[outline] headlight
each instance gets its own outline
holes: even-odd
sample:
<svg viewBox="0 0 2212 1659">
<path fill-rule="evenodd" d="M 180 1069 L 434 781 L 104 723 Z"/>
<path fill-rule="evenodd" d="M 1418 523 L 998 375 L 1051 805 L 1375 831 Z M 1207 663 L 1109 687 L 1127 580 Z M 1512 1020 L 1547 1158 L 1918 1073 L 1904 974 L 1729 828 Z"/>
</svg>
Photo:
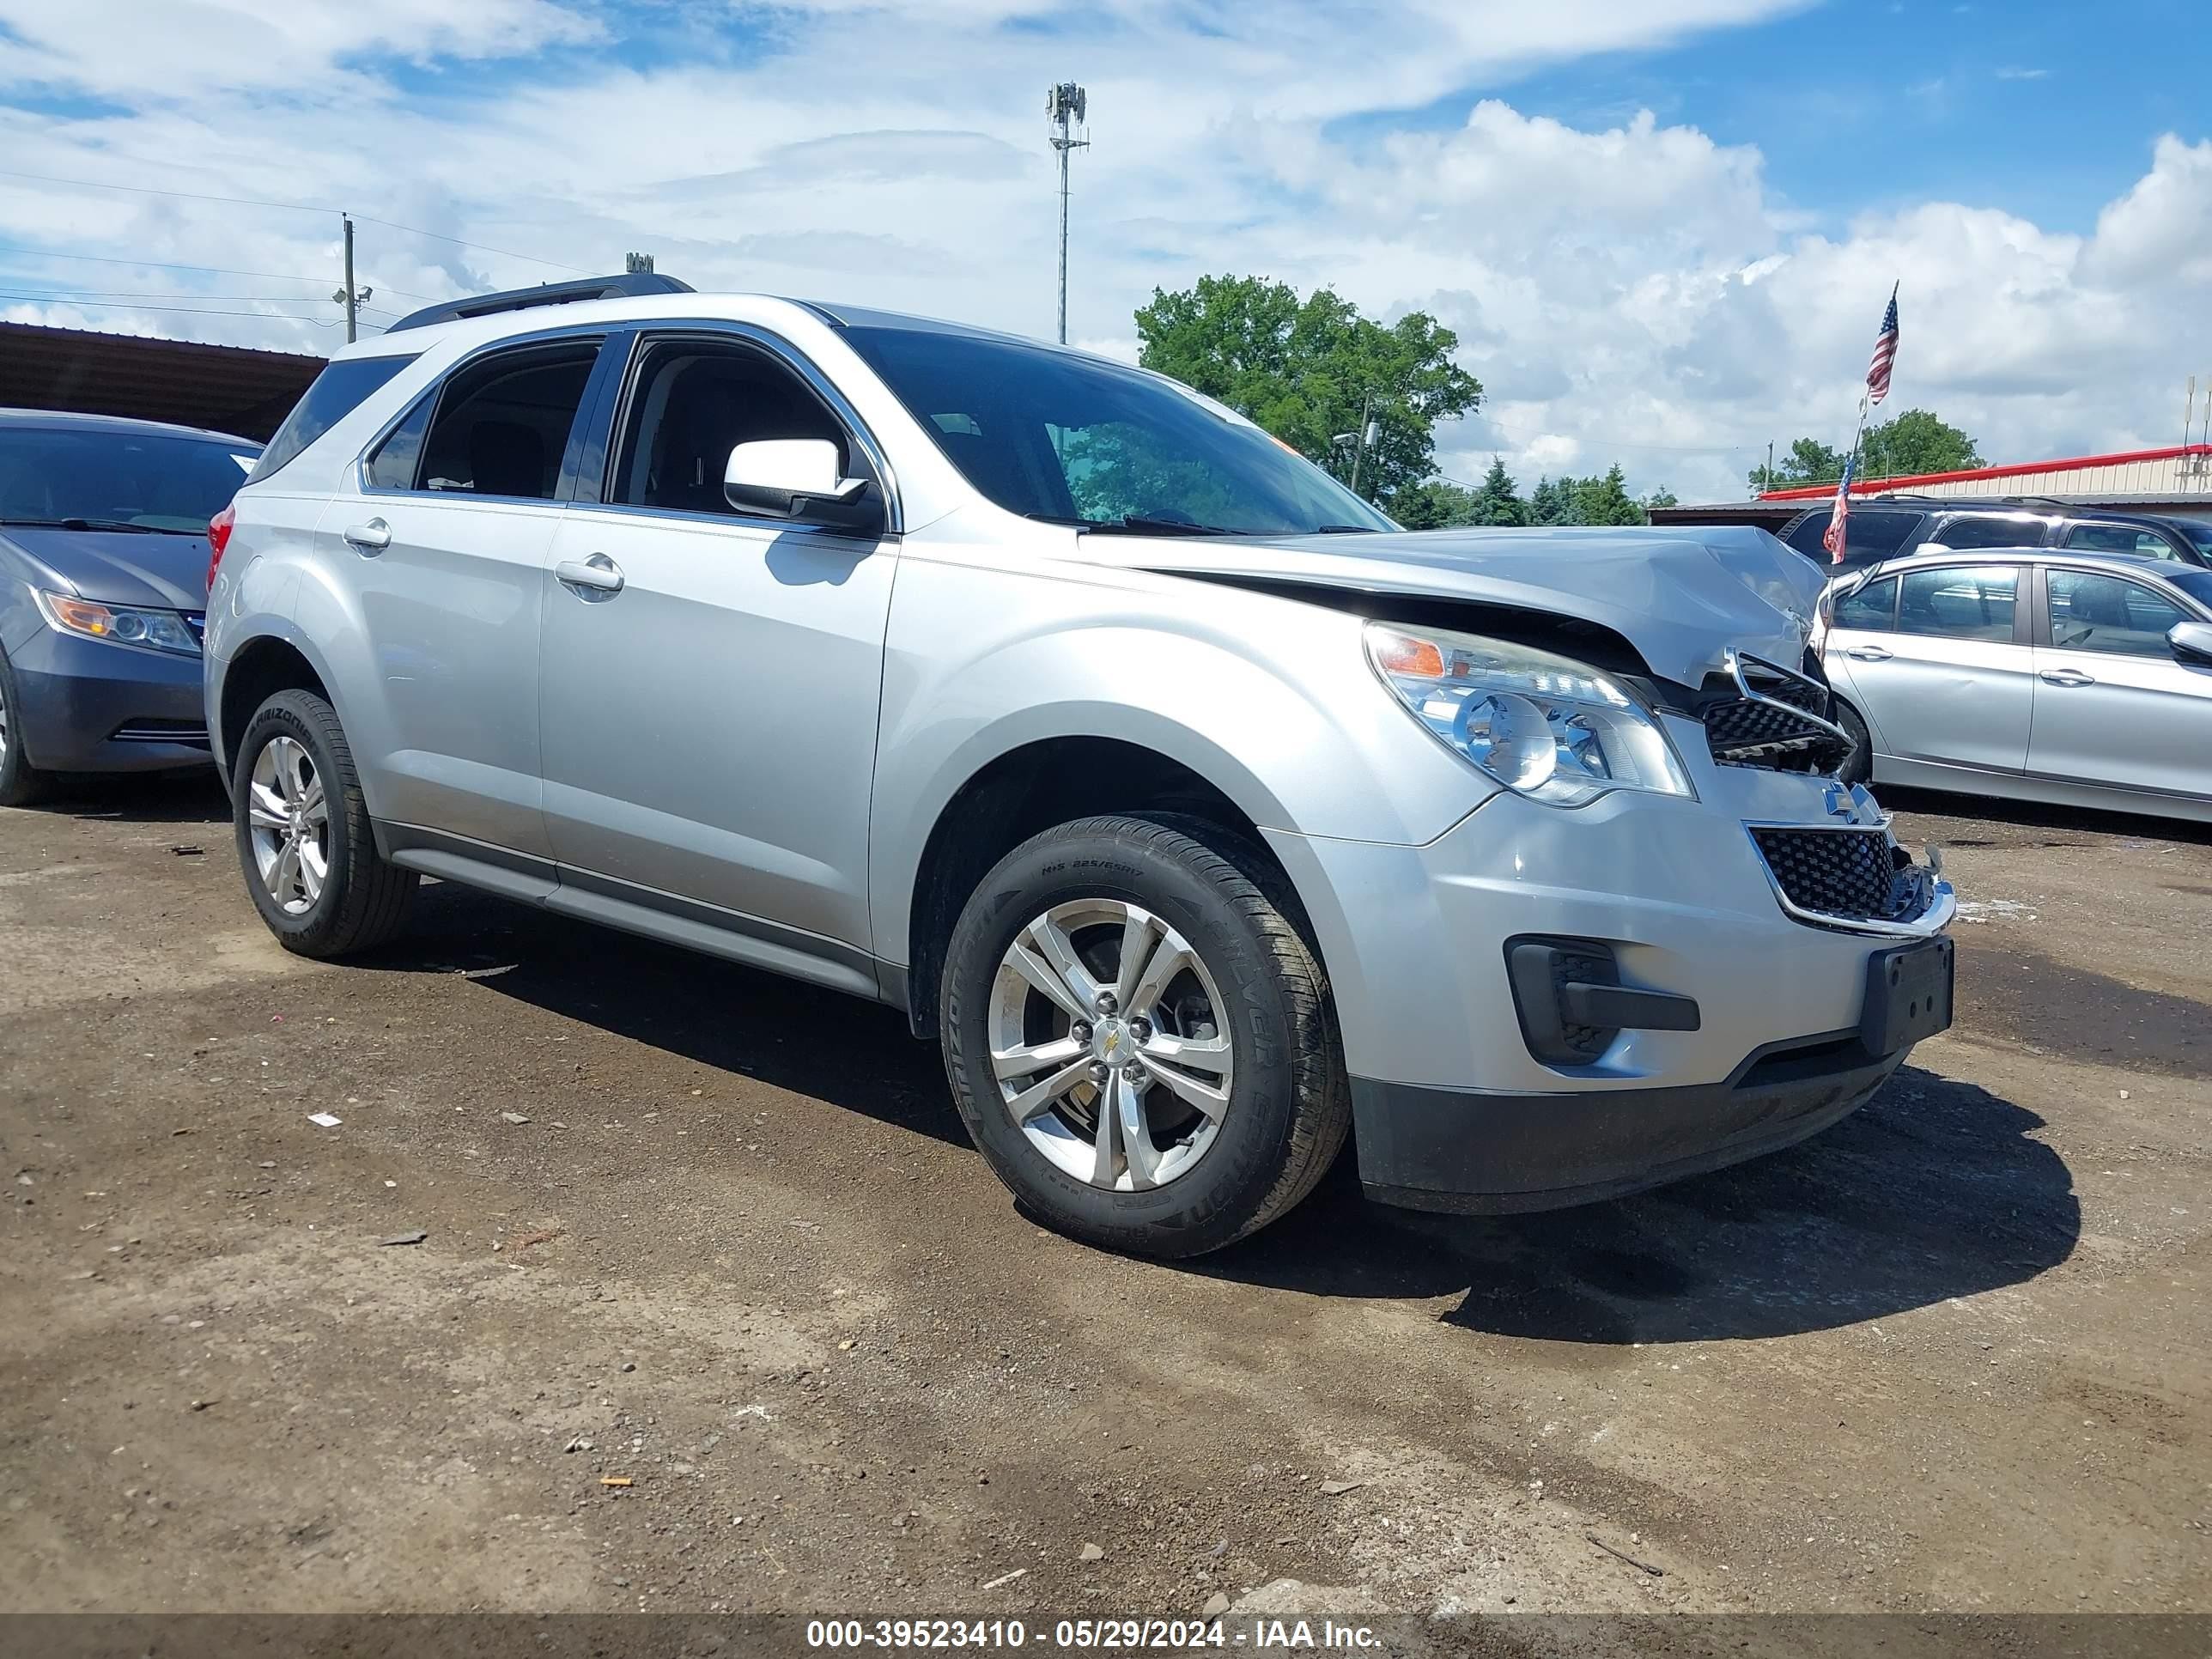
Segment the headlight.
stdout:
<svg viewBox="0 0 2212 1659">
<path fill-rule="evenodd" d="M 1370 621 L 1364 630 L 1367 653 L 1376 672 L 1410 713 L 1449 747 L 1508 788 L 1547 804 L 1576 807 L 1615 788 L 1695 797 L 1680 759 L 1654 714 L 1616 682 L 1593 667 L 1517 644 L 1443 630 L 1401 629 Z"/>
<path fill-rule="evenodd" d="M 199 642 L 180 614 L 171 611 L 124 609 L 70 596 L 40 591 L 36 596 L 50 624 L 60 630 L 103 640 L 184 655 L 200 655 Z"/>
</svg>

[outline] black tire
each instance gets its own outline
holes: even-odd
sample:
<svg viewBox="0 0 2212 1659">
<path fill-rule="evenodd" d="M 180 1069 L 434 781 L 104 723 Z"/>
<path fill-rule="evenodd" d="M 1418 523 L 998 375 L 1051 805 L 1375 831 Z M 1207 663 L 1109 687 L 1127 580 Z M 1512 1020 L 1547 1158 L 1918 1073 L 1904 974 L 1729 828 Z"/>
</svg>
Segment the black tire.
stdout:
<svg viewBox="0 0 2212 1659">
<path fill-rule="evenodd" d="M 0 752 L 0 806 L 13 807 L 33 805 L 47 797 L 53 787 L 54 775 L 32 766 L 25 752 L 22 730 L 23 706 L 12 671 L 4 651 L 0 651 L 0 708 L 5 710 L 5 752 Z"/>
<path fill-rule="evenodd" d="M 1838 700 L 1835 704 L 1836 721 L 1850 737 L 1851 748 L 1838 769 L 1838 776 L 1845 784 L 1863 784 L 1870 781 L 1872 751 L 1870 736 L 1863 719 L 1849 704 Z"/>
<path fill-rule="evenodd" d="M 941 1027 L 951 1089 L 977 1147 L 1026 1209 L 1060 1231 L 1109 1249 L 1164 1259 L 1215 1250 L 1261 1227 L 1304 1199 L 1336 1158 L 1350 1129 L 1350 1094 L 1332 1004 L 1316 953 L 1291 919 L 1298 913 L 1277 871 L 1234 839 L 1194 823 L 1112 817 L 1077 821 L 1041 833 L 1005 857 L 970 896 L 949 944 L 941 992 Z M 1206 964 L 1230 1008 L 1217 1012 L 1237 1047 L 1234 1073 L 1214 1141 L 1188 1170 L 1156 1188 L 1113 1191 L 1070 1175 L 1040 1152 L 1006 1111 L 989 1058 L 990 1001 L 1003 957 L 1022 930 L 1052 907 L 1081 898 L 1135 903 L 1175 927 Z"/>
<path fill-rule="evenodd" d="M 416 872 L 389 864 L 376 851 L 371 822 L 343 728 L 330 704 L 311 692 L 296 689 L 277 692 L 264 702 L 248 723 L 234 758 L 232 790 L 235 841 L 248 891 L 266 925 L 288 950 L 314 958 L 333 958 L 374 949 L 402 932 L 419 881 Z M 263 750 L 279 735 L 291 737 L 305 748 L 322 785 L 328 808 L 325 851 L 327 872 L 320 895 L 303 913 L 289 913 L 276 899 L 258 872 L 252 846 L 249 814 L 252 769 Z"/>
</svg>

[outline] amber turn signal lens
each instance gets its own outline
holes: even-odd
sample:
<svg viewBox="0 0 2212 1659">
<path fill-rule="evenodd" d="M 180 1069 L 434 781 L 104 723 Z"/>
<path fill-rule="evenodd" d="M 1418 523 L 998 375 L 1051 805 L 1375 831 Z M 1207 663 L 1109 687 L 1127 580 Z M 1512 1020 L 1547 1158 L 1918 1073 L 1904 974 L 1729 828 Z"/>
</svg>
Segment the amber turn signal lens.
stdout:
<svg viewBox="0 0 2212 1659">
<path fill-rule="evenodd" d="M 1435 678 L 1443 678 L 1445 670 L 1441 647 L 1429 641 L 1395 634 L 1376 640 L 1375 655 L 1377 665 L 1388 672 Z"/>
<path fill-rule="evenodd" d="M 64 625 L 79 632 L 97 636 L 106 636 L 113 632 L 113 614 L 103 605 L 71 597 L 48 594 L 48 602 L 58 617 Z"/>
</svg>

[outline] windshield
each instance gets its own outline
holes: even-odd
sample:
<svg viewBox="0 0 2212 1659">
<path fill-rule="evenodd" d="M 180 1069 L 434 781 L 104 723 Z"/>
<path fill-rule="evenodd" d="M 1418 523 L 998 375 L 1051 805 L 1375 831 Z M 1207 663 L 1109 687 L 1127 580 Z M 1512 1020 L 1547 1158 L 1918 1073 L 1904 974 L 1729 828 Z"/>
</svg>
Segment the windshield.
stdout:
<svg viewBox="0 0 2212 1659">
<path fill-rule="evenodd" d="M 2177 519 L 2169 521 L 2174 528 L 2180 530 L 2203 555 L 2212 558 L 2212 520 L 2185 519 Z"/>
<path fill-rule="evenodd" d="M 211 517 L 228 504 L 259 453 L 258 446 L 155 432 L 92 428 L 82 430 L 0 428 L 0 522 L 84 523 L 90 527 L 204 534 Z"/>
<path fill-rule="evenodd" d="M 1222 532 L 1275 535 L 1393 529 L 1391 522 L 1298 454 L 1223 407 L 1152 374 L 1024 343 L 929 330 L 867 325 L 847 329 L 845 337 L 914 415 L 931 429 L 941 450 L 976 489 L 1007 511 L 1043 520 L 1160 533 Z"/>
</svg>

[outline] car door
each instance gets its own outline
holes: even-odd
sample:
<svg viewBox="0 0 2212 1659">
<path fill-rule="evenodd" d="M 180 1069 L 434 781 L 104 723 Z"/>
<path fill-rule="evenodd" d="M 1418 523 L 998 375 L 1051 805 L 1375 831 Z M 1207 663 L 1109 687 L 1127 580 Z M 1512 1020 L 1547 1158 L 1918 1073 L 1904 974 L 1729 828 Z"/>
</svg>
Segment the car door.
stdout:
<svg viewBox="0 0 2212 1659">
<path fill-rule="evenodd" d="M 2197 619 L 2173 599 L 2146 583 L 2112 571 L 2054 566 L 2044 569 L 2045 618 L 2033 648 L 2037 671 L 2029 770 L 2051 778 L 2112 787 L 2212 799 L 2212 669 L 2177 660 L 2165 636 L 2178 622 Z"/>
<path fill-rule="evenodd" d="M 2020 633 L 2021 568 L 2000 562 L 1908 567 L 1845 598 L 1838 606 L 1827 637 L 1826 661 L 1869 722 L 1879 753 L 1912 766 L 1959 767 L 2017 773 L 2026 767 L 2033 702 L 2033 650 Z M 1902 781 L 1936 781 L 1886 766 Z"/>
<path fill-rule="evenodd" d="M 541 696 L 546 817 L 563 884 L 750 935 L 811 952 L 821 939 L 866 951 L 870 941 L 865 884 L 869 805 L 896 539 L 737 513 L 722 495 L 726 463 L 736 443 L 765 438 L 832 438 L 852 476 L 885 477 L 854 416 L 812 368 L 749 329 L 690 327 L 640 332 L 611 416 L 605 472 L 591 501 L 576 501 L 551 547 Z"/>
<path fill-rule="evenodd" d="M 545 557 L 562 514 L 561 479 L 601 340 L 598 334 L 559 334 L 500 347 L 461 363 L 389 427 L 365 455 L 357 491 L 338 496 L 325 516 L 333 559 L 353 589 L 374 669 L 379 719 L 353 722 L 376 746 L 368 759 L 380 781 L 379 816 L 396 826 L 434 832 L 541 858 L 550 858 L 541 802 L 538 685 Z"/>
</svg>

